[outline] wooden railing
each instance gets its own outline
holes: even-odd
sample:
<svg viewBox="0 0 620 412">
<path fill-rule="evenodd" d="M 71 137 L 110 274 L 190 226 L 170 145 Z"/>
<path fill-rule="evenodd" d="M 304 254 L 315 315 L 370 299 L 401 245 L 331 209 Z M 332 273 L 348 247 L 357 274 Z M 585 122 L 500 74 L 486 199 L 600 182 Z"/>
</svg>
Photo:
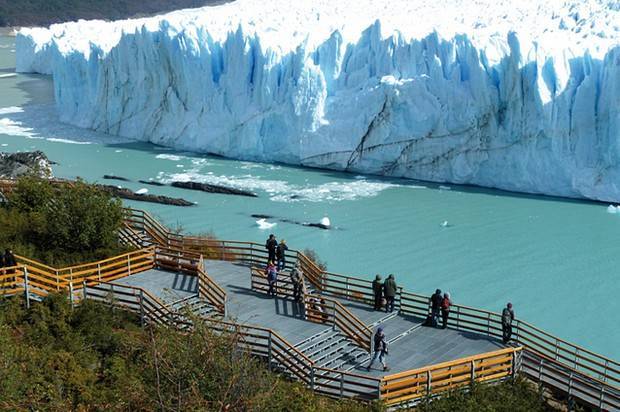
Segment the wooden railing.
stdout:
<svg viewBox="0 0 620 412">
<path fill-rule="evenodd" d="M 356 316 L 336 300 L 320 295 L 308 294 L 303 295 L 306 319 L 316 323 L 321 323 L 330 324 L 336 326 L 346 335 L 365 351 L 370 352 L 371 348 L 372 330 L 368 327 Z"/>
<path fill-rule="evenodd" d="M 339 370 L 317 367 L 314 362 L 275 331 L 269 329 L 209 318 L 204 320 L 209 329 L 222 333 L 232 333 L 239 336 L 238 346 L 252 355 L 266 360 L 269 368 L 286 374 L 293 379 L 302 382 L 318 393 L 333 397 L 349 397 L 364 400 L 379 399 L 380 379 Z M 83 291 L 83 297 L 119 307 L 139 314 L 143 324 L 155 324 L 173 327 L 186 331 L 193 327 L 192 322 L 173 312 L 160 301 L 143 289 L 114 283 L 93 281 L 86 282 Z"/>
<path fill-rule="evenodd" d="M 24 280 L 25 270 L 24 266 L 16 266 L 10 267 L 0 268 L 0 296 L 7 295 L 14 295 L 24 293 L 26 284 Z"/>
<path fill-rule="evenodd" d="M 521 349 L 511 347 L 483 354 L 468 357 L 412 370 L 387 376 L 382 379 L 380 393 L 381 398 L 388 406 L 406 403 L 445 392 L 461 388 L 475 382 L 483 382 L 502 379 L 513 375 L 518 367 L 518 356 Z"/>
<path fill-rule="evenodd" d="M 198 291 L 199 297 L 207 300 L 211 305 L 215 307 L 217 311 L 226 316 L 226 302 L 227 296 L 226 291 L 209 276 L 204 265 L 202 257 L 197 268 L 198 284 Z"/>
<path fill-rule="evenodd" d="M 23 291 L 29 289 L 27 293 L 41 297 L 47 296 L 48 293 L 67 289 L 76 290 L 81 288 L 84 281 L 110 281 L 147 270 L 153 267 L 154 257 L 154 248 L 151 247 L 95 262 L 61 268 L 55 268 L 25 257 L 16 255 L 17 262 L 23 269 L 24 274 L 17 280 L 23 283 Z M 12 294 L 8 290 L 4 290 L 4 294 Z"/>
</svg>

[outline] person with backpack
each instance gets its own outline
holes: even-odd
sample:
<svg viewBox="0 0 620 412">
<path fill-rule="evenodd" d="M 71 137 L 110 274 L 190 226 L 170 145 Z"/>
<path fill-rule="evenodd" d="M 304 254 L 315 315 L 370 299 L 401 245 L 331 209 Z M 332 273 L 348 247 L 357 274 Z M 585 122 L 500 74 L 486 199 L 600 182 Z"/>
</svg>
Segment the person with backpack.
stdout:
<svg viewBox="0 0 620 412">
<path fill-rule="evenodd" d="M 431 307 L 431 321 L 429 326 L 437 327 L 439 323 L 440 312 L 443 299 L 441 290 L 436 288 L 436 292 L 432 295 L 430 299 Z"/>
<path fill-rule="evenodd" d="M 274 261 L 269 261 L 265 272 L 266 272 L 267 279 L 269 286 L 268 295 L 272 296 L 276 296 L 277 268 Z"/>
<path fill-rule="evenodd" d="M 390 371 L 386 363 L 385 358 L 388 353 L 388 344 L 385 335 L 383 331 L 384 330 L 383 326 L 379 326 L 374 336 L 373 343 L 374 355 L 366 369 L 370 371 L 372 366 L 378 358 L 383 367 L 383 371 Z"/>
<path fill-rule="evenodd" d="M 283 239 L 277 246 L 276 250 L 277 262 L 277 266 L 279 271 L 281 271 L 285 268 L 286 262 L 286 258 L 285 254 L 288 249 L 287 244 L 286 246 L 286 241 Z"/>
<path fill-rule="evenodd" d="M 372 283 L 372 287 L 374 296 L 374 310 L 381 310 L 382 306 L 382 300 L 383 285 L 381 279 L 381 275 L 377 274 L 375 279 Z"/>
<path fill-rule="evenodd" d="M 268 262 L 276 262 L 276 253 L 278 245 L 278 243 L 276 239 L 274 234 L 270 234 L 269 237 L 266 242 L 265 246 L 268 251 Z"/>
<path fill-rule="evenodd" d="M 512 333 L 512 322 L 514 319 L 514 312 L 512 308 L 512 303 L 509 302 L 502 312 L 502 325 L 503 339 L 503 343 L 506 344 L 510 341 Z"/>
<path fill-rule="evenodd" d="M 291 281 L 293 285 L 293 297 L 296 302 L 301 302 L 302 298 L 303 288 L 303 274 L 299 267 L 299 263 L 296 263 L 290 274 Z"/>
<path fill-rule="evenodd" d="M 386 300 L 386 312 L 393 312 L 394 307 L 394 303 L 397 290 L 397 286 L 393 274 L 390 274 L 384 283 L 383 287 L 384 291 L 384 295 Z"/>
<path fill-rule="evenodd" d="M 443 297 L 441 305 L 441 311 L 443 324 L 442 325 L 442 329 L 446 329 L 447 328 L 447 324 L 450 311 L 450 307 L 452 303 L 450 299 L 450 293 L 446 292 Z"/>
</svg>

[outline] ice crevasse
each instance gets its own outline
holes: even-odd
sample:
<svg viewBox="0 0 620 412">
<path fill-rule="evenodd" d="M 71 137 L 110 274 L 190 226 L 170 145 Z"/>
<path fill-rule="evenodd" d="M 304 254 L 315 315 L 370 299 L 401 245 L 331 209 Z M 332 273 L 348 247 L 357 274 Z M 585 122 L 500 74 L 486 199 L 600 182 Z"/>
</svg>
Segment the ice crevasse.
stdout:
<svg viewBox="0 0 620 412">
<path fill-rule="evenodd" d="M 239 0 L 219 6 L 184 10 L 149 18 L 111 22 L 85 21 L 21 30 L 17 38 L 17 71 L 53 74 L 57 107 L 62 121 L 95 130 L 172 147 L 248 160 L 273 161 L 356 172 L 494 187 L 513 191 L 620 201 L 620 2 L 599 0 L 510 1 L 500 0 L 378 0 L 332 1 Z"/>
</svg>

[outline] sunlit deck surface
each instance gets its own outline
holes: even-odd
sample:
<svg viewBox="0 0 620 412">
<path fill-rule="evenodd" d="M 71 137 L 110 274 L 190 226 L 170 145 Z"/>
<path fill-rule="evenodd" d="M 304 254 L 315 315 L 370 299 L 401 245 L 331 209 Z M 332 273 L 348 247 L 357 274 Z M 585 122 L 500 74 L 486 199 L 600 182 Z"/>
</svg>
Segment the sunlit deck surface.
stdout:
<svg viewBox="0 0 620 412">
<path fill-rule="evenodd" d="M 495 350 L 503 347 L 502 342 L 483 335 L 449 329 L 445 330 L 421 326 L 423 319 L 399 315 L 390 316 L 384 312 L 373 311 L 370 307 L 360 303 L 343 300 L 339 301 L 367 325 L 376 328 L 379 324 L 383 325 L 387 338 L 390 342 L 387 360 L 391 373 L 398 372 Z M 304 349 L 304 341 L 322 332 L 327 336 L 333 327 L 304 320 L 301 309 L 297 303 L 281 298 L 272 298 L 251 289 L 250 268 L 244 265 L 221 261 L 205 261 L 206 271 L 227 293 L 227 309 L 229 318 L 241 323 L 273 329 L 292 344 Z M 119 280 L 119 283 L 141 287 L 168 302 L 178 300 L 196 293 L 195 278 L 170 272 L 150 270 Z M 358 356 L 354 362 L 343 368 L 357 373 L 379 376 L 384 375 L 379 363 L 375 363 L 371 372 L 366 372 L 368 356 Z"/>
</svg>

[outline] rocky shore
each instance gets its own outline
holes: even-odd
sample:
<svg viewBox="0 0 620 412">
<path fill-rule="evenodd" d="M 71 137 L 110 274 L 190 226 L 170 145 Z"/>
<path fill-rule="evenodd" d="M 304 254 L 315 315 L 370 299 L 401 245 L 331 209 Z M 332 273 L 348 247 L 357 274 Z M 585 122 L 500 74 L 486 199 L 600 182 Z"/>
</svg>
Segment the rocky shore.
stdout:
<svg viewBox="0 0 620 412">
<path fill-rule="evenodd" d="M 14 153 L 0 152 L 0 178 L 5 179 L 15 179 L 25 175 L 35 174 L 41 177 L 49 178 L 53 176 L 51 167 L 54 163 L 48 159 L 46 155 L 40 151 L 34 151 L 32 152 L 20 152 Z"/>
</svg>

